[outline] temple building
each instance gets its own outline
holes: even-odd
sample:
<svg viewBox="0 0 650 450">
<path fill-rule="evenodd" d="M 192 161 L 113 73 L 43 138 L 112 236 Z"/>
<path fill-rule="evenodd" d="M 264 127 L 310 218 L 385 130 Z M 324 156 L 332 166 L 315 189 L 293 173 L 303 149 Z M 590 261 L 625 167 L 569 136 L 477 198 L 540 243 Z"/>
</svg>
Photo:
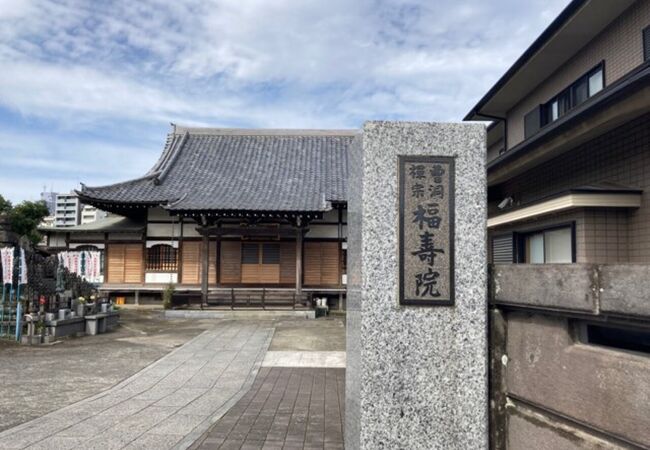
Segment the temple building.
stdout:
<svg viewBox="0 0 650 450">
<path fill-rule="evenodd" d="M 174 125 L 159 159 L 145 176 L 111 185 L 98 187 L 83 186 L 77 193 L 83 203 L 111 213 L 108 217 L 92 223 L 73 227 L 44 229 L 47 248 L 52 251 L 100 250 L 103 254 L 102 290 L 112 295 L 157 297 L 170 283 L 174 283 L 177 293 L 204 305 L 308 306 L 314 296 L 331 298 L 331 304 L 343 305 L 346 281 L 347 151 L 356 131 L 318 130 L 262 130 L 191 128 Z"/>
</svg>

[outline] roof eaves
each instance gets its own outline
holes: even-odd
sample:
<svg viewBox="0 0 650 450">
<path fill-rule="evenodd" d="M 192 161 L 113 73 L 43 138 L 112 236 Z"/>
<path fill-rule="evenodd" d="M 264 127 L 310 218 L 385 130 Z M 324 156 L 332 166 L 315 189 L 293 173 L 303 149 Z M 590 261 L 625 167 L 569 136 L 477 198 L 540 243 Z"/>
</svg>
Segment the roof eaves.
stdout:
<svg viewBox="0 0 650 450">
<path fill-rule="evenodd" d="M 466 115 L 463 119 L 464 121 L 481 120 L 480 118 L 495 118 L 488 115 L 482 114 L 480 110 L 530 59 L 536 53 L 540 50 L 557 31 L 561 29 L 564 25 L 588 0 L 573 0 L 525 51 L 505 73 Z"/>
<path fill-rule="evenodd" d="M 160 172 L 156 171 L 137 178 L 121 182 L 114 183 L 109 185 L 97 186 L 88 187 L 82 183 L 82 190 L 73 190 L 78 195 L 86 195 L 89 191 L 91 192 L 97 190 L 104 190 L 106 189 L 120 187 L 136 183 L 142 181 L 150 180 L 158 176 Z"/>
<path fill-rule="evenodd" d="M 621 98 L 629 95 L 650 82 L 650 62 L 645 62 L 627 75 L 614 83 L 565 115 L 526 140 L 520 143 L 487 164 L 488 171 L 496 168 L 527 152 L 571 126 L 578 120 L 582 120 Z"/>
</svg>

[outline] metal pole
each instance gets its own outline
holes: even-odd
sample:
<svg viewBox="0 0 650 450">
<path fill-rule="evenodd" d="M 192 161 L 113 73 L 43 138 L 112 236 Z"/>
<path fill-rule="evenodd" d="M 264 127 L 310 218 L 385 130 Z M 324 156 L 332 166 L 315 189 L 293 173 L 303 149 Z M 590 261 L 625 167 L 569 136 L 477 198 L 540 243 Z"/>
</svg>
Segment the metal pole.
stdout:
<svg viewBox="0 0 650 450">
<path fill-rule="evenodd" d="M 4 336 L 4 319 L 5 303 L 6 289 L 6 285 L 3 281 L 2 294 L 2 302 L 0 306 L 0 336 Z"/>
<path fill-rule="evenodd" d="M 16 310 L 16 324 L 15 337 L 17 342 L 20 342 L 21 335 L 22 329 L 21 320 L 22 310 L 22 306 L 20 300 L 20 285 L 19 283 L 17 290 L 17 294 L 16 299 L 17 303 Z"/>
<path fill-rule="evenodd" d="M 8 306 L 9 314 L 9 322 L 11 322 L 11 317 L 13 309 L 12 305 L 13 297 L 13 281 L 10 285 L 10 290 Z M 8 325 L 7 328 L 7 334 L 10 333 L 10 325 Z"/>
<path fill-rule="evenodd" d="M 21 285 L 23 265 L 23 253 L 21 249 L 19 260 L 19 267 L 17 285 L 16 303 L 17 301 L 16 310 L 16 322 L 15 337 L 17 342 L 20 342 L 20 340 L 22 329 L 21 320 L 22 310 L 21 312 L 22 306 L 20 300 Z"/>
</svg>

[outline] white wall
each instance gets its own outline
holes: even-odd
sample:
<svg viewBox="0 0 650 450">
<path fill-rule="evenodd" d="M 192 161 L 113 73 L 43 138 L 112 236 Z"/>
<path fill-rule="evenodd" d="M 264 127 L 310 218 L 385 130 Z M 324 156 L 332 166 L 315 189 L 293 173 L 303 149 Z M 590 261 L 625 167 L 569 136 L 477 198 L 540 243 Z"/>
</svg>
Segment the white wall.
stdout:
<svg viewBox="0 0 650 450">
<path fill-rule="evenodd" d="M 156 284 L 165 283 L 177 283 L 178 279 L 177 273 L 161 273 L 155 272 L 157 273 L 145 273 L 145 283 L 158 283 Z"/>
<path fill-rule="evenodd" d="M 172 237 L 180 237 L 180 224 L 168 224 L 148 223 L 147 226 L 147 237 L 165 237 L 167 238 Z"/>
</svg>

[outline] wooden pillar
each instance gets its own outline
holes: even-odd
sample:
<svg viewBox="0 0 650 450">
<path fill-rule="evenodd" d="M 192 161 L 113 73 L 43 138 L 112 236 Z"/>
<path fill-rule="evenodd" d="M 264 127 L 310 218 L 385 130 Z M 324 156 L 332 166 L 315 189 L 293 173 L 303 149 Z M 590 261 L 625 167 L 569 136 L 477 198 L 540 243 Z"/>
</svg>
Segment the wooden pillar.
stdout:
<svg viewBox="0 0 650 450">
<path fill-rule="evenodd" d="M 216 272 L 215 276 L 216 282 L 216 286 L 219 287 L 221 280 L 220 276 L 221 268 L 221 233 L 218 233 L 216 239 L 216 246 L 215 244 L 216 249 L 215 268 Z M 221 226 L 221 222 L 219 222 L 218 227 L 220 230 Z"/>
<path fill-rule="evenodd" d="M 303 229 L 299 226 L 296 232 L 296 283 L 296 297 L 300 298 L 302 294 L 302 265 L 303 233 Z"/>
<path fill-rule="evenodd" d="M 209 236 L 205 229 L 203 230 L 202 237 L 201 262 L 201 285 L 202 303 L 202 307 L 207 306 L 208 292 L 208 285 L 209 263 Z"/>
</svg>

